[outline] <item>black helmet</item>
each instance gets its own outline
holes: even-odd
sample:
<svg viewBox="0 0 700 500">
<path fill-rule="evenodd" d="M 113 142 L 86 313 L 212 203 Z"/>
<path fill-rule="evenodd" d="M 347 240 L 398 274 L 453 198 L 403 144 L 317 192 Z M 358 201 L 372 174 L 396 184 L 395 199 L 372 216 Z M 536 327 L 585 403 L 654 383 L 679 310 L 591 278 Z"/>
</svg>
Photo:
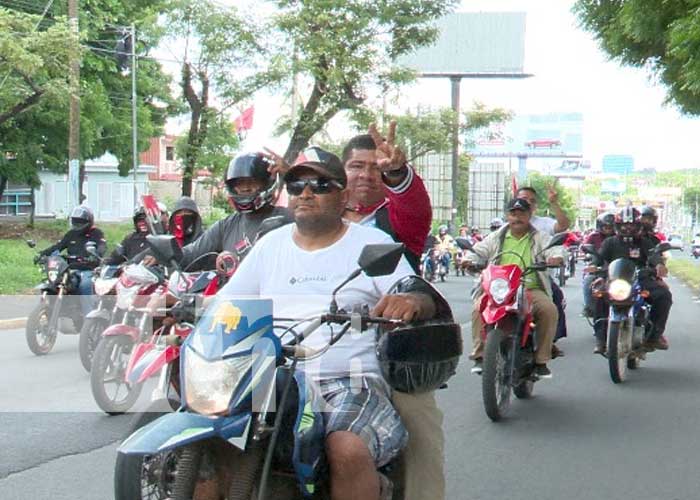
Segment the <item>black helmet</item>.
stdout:
<svg viewBox="0 0 700 500">
<path fill-rule="evenodd" d="M 499 229 L 503 226 L 503 221 L 502 219 L 497 217 L 497 218 L 492 219 L 489 226 L 490 231 L 495 231 Z"/>
<path fill-rule="evenodd" d="M 142 207 L 140 207 L 135 210 L 132 218 L 135 230 L 138 232 L 139 231 L 138 222 L 141 221 L 146 221 L 147 219 L 147 215 L 145 209 Z"/>
<path fill-rule="evenodd" d="M 455 374 L 457 365 L 462 352 L 461 327 L 454 321 L 450 306 L 441 294 L 422 278 L 414 276 L 404 278 L 391 287 L 388 293 L 420 292 L 429 294 L 436 301 L 436 313 L 433 319 L 426 321 L 417 321 L 406 327 L 387 330 L 378 327 L 376 351 L 381 371 L 386 381 L 395 390 L 408 393 L 432 391 L 440 387 Z"/>
<path fill-rule="evenodd" d="M 658 216 L 656 210 L 652 207 L 644 205 L 640 209 L 640 222 L 646 230 L 653 231 L 656 225 L 658 220 Z M 653 219 L 650 221 L 645 221 L 641 219 L 646 217 Z"/>
<path fill-rule="evenodd" d="M 94 217 L 90 208 L 84 205 L 79 205 L 74 208 L 71 213 L 70 216 L 71 229 L 75 231 L 82 231 L 91 228 L 94 222 Z"/>
<path fill-rule="evenodd" d="M 639 232 L 640 219 L 638 210 L 630 205 L 621 209 L 619 213 L 615 217 L 615 227 L 616 233 L 625 238 L 631 238 Z"/>
<path fill-rule="evenodd" d="M 226 173 L 225 182 L 230 196 L 236 209 L 240 212 L 245 213 L 253 212 L 274 202 L 280 186 L 279 176 L 272 177 L 268 171 L 269 163 L 261 153 L 249 153 L 238 156 L 231 160 Z M 263 188 L 251 194 L 240 195 L 235 192 L 234 187 L 237 179 L 250 178 L 260 180 L 263 184 Z"/>
<path fill-rule="evenodd" d="M 608 225 L 614 228 L 615 220 L 615 214 L 611 212 L 605 212 L 601 214 L 596 218 L 596 230 L 601 231 L 604 226 Z"/>
</svg>

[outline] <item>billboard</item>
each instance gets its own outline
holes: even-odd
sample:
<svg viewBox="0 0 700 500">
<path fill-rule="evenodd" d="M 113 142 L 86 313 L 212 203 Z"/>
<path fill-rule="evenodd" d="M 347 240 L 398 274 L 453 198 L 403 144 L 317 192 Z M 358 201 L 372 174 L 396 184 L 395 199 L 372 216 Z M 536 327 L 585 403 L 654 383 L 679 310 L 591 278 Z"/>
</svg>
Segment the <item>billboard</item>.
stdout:
<svg viewBox="0 0 700 500">
<path fill-rule="evenodd" d="M 524 48 L 526 17 L 525 13 L 512 12 L 456 13 L 445 16 L 437 22 L 439 36 L 433 45 L 420 48 L 412 53 L 401 57 L 398 62 L 425 75 L 494 74 L 504 73 L 509 74 L 523 74 Z"/>
</svg>

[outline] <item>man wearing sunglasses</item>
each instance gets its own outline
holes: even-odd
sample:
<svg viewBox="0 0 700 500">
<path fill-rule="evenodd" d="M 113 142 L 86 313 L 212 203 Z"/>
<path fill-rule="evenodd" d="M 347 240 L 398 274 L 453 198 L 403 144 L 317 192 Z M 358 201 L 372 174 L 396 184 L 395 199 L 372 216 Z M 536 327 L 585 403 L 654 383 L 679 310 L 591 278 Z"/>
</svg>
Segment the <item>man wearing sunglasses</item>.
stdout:
<svg viewBox="0 0 700 500">
<path fill-rule="evenodd" d="M 342 219 L 349 198 L 346 173 L 339 158 L 319 148 L 311 147 L 303 151 L 284 177 L 295 223 L 270 232 L 260 239 L 221 293 L 230 296 L 259 296 L 273 298 L 276 317 L 307 317 L 327 311 L 332 293 L 357 266 L 357 260 L 365 244 L 392 242 L 391 238 L 380 230 L 351 223 Z M 304 370 L 318 385 L 331 410 L 324 413 L 326 428 L 326 453 L 330 465 L 331 495 L 334 500 L 355 499 L 379 500 L 383 482 L 376 469 L 392 460 L 405 444 L 408 436 L 399 416 L 394 408 L 375 353 L 375 335 L 371 334 L 347 335 L 316 360 L 304 363 Z M 362 274 L 341 290 L 337 297 L 338 305 L 347 310 L 360 305 L 369 305 L 372 315 L 409 321 L 434 316 L 436 308 L 432 298 L 420 293 L 386 294 L 396 281 L 414 272 L 404 257 L 391 275 L 371 278 Z M 330 341 L 331 330 L 316 331 L 304 344 L 318 350 Z"/>
</svg>

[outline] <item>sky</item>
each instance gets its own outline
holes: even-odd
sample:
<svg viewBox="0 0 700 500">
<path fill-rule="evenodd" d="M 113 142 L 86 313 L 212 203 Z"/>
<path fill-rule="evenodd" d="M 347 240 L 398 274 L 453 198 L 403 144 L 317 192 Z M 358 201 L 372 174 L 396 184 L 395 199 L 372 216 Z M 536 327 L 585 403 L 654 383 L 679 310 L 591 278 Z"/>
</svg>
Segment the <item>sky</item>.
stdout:
<svg viewBox="0 0 700 500">
<path fill-rule="evenodd" d="M 700 158 L 694 154 L 695 139 L 700 131 L 700 119 L 685 117 L 672 106 L 663 105 L 666 89 L 652 82 L 652 76 L 645 70 L 623 67 L 616 62 L 608 61 L 590 34 L 577 27 L 576 20 L 570 10 L 574 0 L 464 0 L 458 11 L 498 11 L 527 13 L 524 72 L 534 74 L 532 78 L 517 80 L 463 80 L 461 90 L 462 109 L 467 110 L 475 99 L 489 106 L 505 107 L 519 114 L 578 111 L 584 114 L 583 146 L 584 158 L 590 160 L 595 168 L 599 166 L 604 154 L 628 154 L 634 156 L 636 169 L 654 167 L 661 170 L 676 168 L 700 168 Z M 273 137 L 271 132 L 280 112 L 281 100 L 262 92 L 250 101 L 256 108 L 254 129 L 250 131 L 243 145 L 245 149 L 254 150 L 267 146 L 282 152 L 286 145 L 286 139 Z M 397 110 L 420 104 L 433 107 L 450 106 L 450 85 L 447 79 L 419 79 L 415 84 L 403 88 L 395 106 Z M 334 134 L 340 129 L 337 123 L 330 127 Z M 235 2 L 231 0 L 221 0 L 217 3 Z M 338 132 L 346 138 L 351 133 Z"/>
</svg>

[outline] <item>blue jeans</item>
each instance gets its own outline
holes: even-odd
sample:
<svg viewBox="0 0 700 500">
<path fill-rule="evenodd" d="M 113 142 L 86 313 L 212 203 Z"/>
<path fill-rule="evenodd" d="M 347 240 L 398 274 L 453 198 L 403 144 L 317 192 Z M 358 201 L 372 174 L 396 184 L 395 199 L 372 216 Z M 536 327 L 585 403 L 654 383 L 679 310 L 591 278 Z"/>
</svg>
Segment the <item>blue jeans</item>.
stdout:
<svg viewBox="0 0 700 500">
<path fill-rule="evenodd" d="M 85 316 L 89 312 L 95 307 L 95 297 L 93 294 L 93 284 L 92 280 L 93 272 L 92 270 L 84 270 L 79 272 L 80 281 L 79 283 L 78 290 L 80 297 L 81 310 Z"/>
</svg>

